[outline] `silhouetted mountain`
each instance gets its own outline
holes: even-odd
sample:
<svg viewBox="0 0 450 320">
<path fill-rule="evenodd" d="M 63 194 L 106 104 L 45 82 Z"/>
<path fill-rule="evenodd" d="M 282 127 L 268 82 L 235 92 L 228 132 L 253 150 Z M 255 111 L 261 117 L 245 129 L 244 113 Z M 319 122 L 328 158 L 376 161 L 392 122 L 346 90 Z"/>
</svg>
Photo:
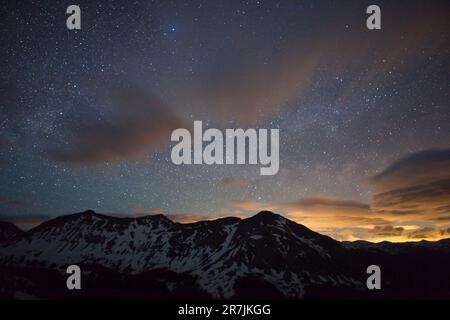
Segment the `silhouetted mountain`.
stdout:
<svg viewBox="0 0 450 320">
<path fill-rule="evenodd" d="M 450 238 L 444 239 L 434 242 L 424 240 L 415 242 L 394 243 L 386 241 L 375 243 L 360 240 L 351 242 L 347 241 L 343 241 L 342 243 L 345 247 L 350 249 L 371 250 L 381 251 L 394 254 L 397 253 L 423 249 L 430 250 L 437 250 L 443 253 L 446 252 L 450 254 Z"/>
<path fill-rule="evenodd" d="M 162 299 L 185 298 L 340 298 L 450 298 L 448 270 L 450 266 L 449 241 L 399 244 L 374 244 L 366 242 L 341 243 L 276 214 L 264 211 L 246 219 L 232 217 L 186 224 L 175 223 L 163 215 L 155 215 L 136 218 L 118 218 L 99 214 L 89 211 L 55 218 L 0 244 L 0 296 L 8 298 L 33 296 L 43 298 L 141 298 Z M 72 264 L 79 265 L 83 273 L 83 290 L 68 291 L 65 285 L 66 267 Z M 366 289 L 366 267 L 376 263 L 382 268 L 383 289 L 377 292 Z"/>
<path fill-rule="evenodd" d="M 24 232 L 15 225 L 13 223 L 2 221 L 0 221 L 0 243 L 3 242 L 12 240 L 17 238 L 21 236 Z"/>
</svg>

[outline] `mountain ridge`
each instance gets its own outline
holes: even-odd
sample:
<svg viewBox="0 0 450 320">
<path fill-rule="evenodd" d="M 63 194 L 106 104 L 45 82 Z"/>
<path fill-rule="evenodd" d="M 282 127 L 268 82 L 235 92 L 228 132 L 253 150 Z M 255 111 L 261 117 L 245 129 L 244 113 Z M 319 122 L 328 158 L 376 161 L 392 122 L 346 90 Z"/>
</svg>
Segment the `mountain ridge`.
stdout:
<svg viewBox="0 0 450 320">
<path fill-rule="evenodd" d="M 320 234 L 304 225 L 296 222 L 287 218 L 282 215 L 266 210 L 263 210 L 251 216 L 244 218 L 233 216 L 218 217 L 210 220 L 201 220 L 193 222 L 178 222 L 171 219 L 170 214 L 166 215 L 161 213 L 138 216 L 131 216 L 99 213 L 91 209 L 87 209 L 87 210 L 80 212 L 57 216 L 42 222 L 35 226 L 25 231 L 13 222 L 6 220 L 0 220 L 0 231 L 5 225 L 11 226 L 21 234 L 28 233 L 38 228 L 43 225 L 63 221 L 70 218 L 88 216 L 94 216 L 99 218 L 108 219 L 123 223 L 138 220 L 144 221 L 154 219 L 162 219 L 174 224 L 189 225 L 208 222 L 217 221 L 225 219 L 234 220 L 243 220 L 252 219 L 260 217 L 279 217 L 301 226 L 313 232 Z M 366 240 L 356 240 L 352 241 L 344 240 L 338 240 L 326 235 L 321 234 L 323 236 L 328 237 L 343 244 L 348 247 L 363 247 L 371 244 L 377 246 L 387 244 L 411 244 L 425 242 L 430 243 L 434 243 L 447 240 L 450 241 L 450 237 L 434 241 L 427 240 L 398 242 L 386 241 L 374 242 Z"/>
<path fill-rule="evenodd" d="M 214 298 L 253 298 L 259 294 L 290 299 L 324 297 L 348 297 L 363 296 L 374 297 L 377 293 L 368 293 L 365 285 L 367 265 L 380 264 L 389 272 L 382 277 L 395 284 L 389 294 L 398 295 L 398 291 L 420 295 L 420 288 L 412 288 L 417 291 L 398 289 L 397 280 L 402 286 L 410 275 L 404 271 L 404 263 L 413 263 L 421 270 L 428 270 L 436 262 L 442 264 L 442 270 L 432 270 L 436 279 L 432 281 L 441 295 L 446 292 L 440 279 L 446 275 L 445 267 L 450 265 L 450 255 L 442 255 L 450 249 L 450 242 L 441 242 L 435 246 L 417 246 L 392 244 L 378 249 L 375 244 L 369 245 L 361 243 L 352 246 L 323 235 L 275 213 L 263 211 L 245 219 L 229 217 L 186 224 L 175 222 L 160 214 L 141 217 L 112 217 L 96 213 L 91 210 L 49 220 L 13 239 L 0 243 L 0 272 L 8 288 L 3 288 L 0 280 L 0 297 L 3 290 L 8 298 L 18 289 L 40 296 L 49 293 L 40 291 L 37 284 L 45 277 L 64 277 L 67 265 L 78 264 L 88 275 L 92 285 L 90 293 L 97 297 L 108 295 L 110 285 L 97 280 L 108 275 L 109 282 L 114 283 L 119 297 L 139 292 L 139 297 L 158 296 L 173 297 L 173 290 L 183 292 L 182 297 L 203 296 Z M 66 295 L 57 281 L 50 292 Z M 29 288 L 16 287 L 22 281 L 34 284 Z M 263 289 L 248 292 L 249 286 Z M 149 293 L 150 284 L 158 289 Z M 101 292 L 96 291 L 98 287 L 103 288 Z"/>
</svg>

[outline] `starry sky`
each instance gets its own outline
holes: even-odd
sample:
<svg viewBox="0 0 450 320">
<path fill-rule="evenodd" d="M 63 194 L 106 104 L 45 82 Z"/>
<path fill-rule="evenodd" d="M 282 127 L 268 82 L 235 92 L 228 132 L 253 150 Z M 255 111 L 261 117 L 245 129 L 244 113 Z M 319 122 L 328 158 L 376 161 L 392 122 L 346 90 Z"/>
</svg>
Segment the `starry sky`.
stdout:
<svg viewBox="0 0 450 320">
<path fill-rule="evenodd" d="M 233 215 L 245 217 L 264 209 L 269 209 L 339 240 L 408 241 L 450 237 L 450 4 L 446 1 L 319 1 L 78 1 L 81 11 L 81 30 L 68 30 L 66 8 L 73 3 L 65 1 L 1 2 L 0 119 L 0 218 L 14 222 L 26 228 L 56 216 L 92 209 L 100 213 L 128 216 L 163 213 L 177 221 L 187 222 Z M 194 120 L 203 120 L 204 127 L 280 129 L 280 170 L 276 176 L 260 176 L 259 165 L 175 165 L 170 160 L 170 133 L 176 128 L 191 128 Z M 368 30 L 366 8 L 372 4 L 381 6 L 382 30 Z"/>
</svg>

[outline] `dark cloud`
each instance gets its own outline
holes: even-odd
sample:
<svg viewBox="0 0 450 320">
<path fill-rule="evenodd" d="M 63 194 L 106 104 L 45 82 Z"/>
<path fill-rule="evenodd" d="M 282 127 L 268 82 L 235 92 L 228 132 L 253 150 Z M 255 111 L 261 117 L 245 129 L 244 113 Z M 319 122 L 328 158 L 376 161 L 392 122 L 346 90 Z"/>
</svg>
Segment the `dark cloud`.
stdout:
<svg viewBox="0 0 450 320">
<path fill-rule="evenodd" d="M 422 239 L 431 238 L 436 236 L 437 231 L 435 228 L 429 227 L 425 227 L 420 229 L 412 231 L 408 234 L 408 238 L 415 239 Z"/>
<path fill-rule="evenodd" d="M 390 190 L 410 186 L 418 185 L 444 179 L 450 179 L 450 149 L 438 149 L 436 150 L 427 150 L 410 155 L 396 162 L 371 179 L 371 183 L 376 190 Z"/>
<path fill-rule="evenodd" d="M 433 218 L 432 220 L 439 222 L 450 222 L 450 214 L 449 216 L 445 216 Z"/>
<path fill-rule="evenodd" d="M 131 159 L 138 159 L 150 153 L 155 151 L 169 143 L 172 130 L 183 126 L 182 121 L 165 105 L 160 100 L 149 94 L 136 90 L 121 90 L 112 95 L 118 107 L 114 110 L 114 114 L 111 119 L 89 124 L 81 124 L 70 129 L 73 136 L 68 149 L 51 151 L 50 155 L 53 161 L 82 164 L 94 164 L 108 162 L 116 162 Z"/>
<path fill-rule="evenodd" d="M 376 208 L 382 208 L 384 212 L 388 210 L 393 213 L 402 214 L 412 214 L 427 211 L 432 211 L 438 214 L 445 213 L 449 213 L 448 209 L 448 205 L 450 202 L 450 180 L 441 180 L 429 183 L 405 188 L 395 189 L 384 193 L 376 194 L 373 198 L 373 206 Z M 441 211 L 443 207 L 445 211 Z"/>
<path fill-rule="evenodd" d="M 375 236 L 382 237 L 386 237 L 401 236 L 405 230 L 403 227 L 385 226 L 376 226 L 368 232 Z"/>
<path fill-rule="evenodd" d="M 417 215 L 428 220 L 446 216 L 450 213 L 450 149 L 445 149 L 441 150 L 430 150 L 416 153 L 398 161 L 376 176 L 371 181 L 372 185 L 377 193 L 373 197 L 372 208 L 377 211 L 387 213 L 394 215 Z"/>
</svg>

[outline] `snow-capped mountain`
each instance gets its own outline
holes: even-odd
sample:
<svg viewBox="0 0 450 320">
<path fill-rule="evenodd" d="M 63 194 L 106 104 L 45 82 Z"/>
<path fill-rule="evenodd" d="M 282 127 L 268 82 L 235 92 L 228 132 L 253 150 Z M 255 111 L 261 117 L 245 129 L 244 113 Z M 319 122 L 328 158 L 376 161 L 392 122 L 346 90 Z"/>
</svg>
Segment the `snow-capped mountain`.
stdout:
<svg viewBox="0 0 450 320">
<path fill-rule="evenodd" d="M 18 290 L 25 291 L 18 283 L 30 283 L 34 293 L 39 295 L 37 274 L 45 273 L 45 277 L 64 278 L 67 265 L 76 264 L 87 274 L 92 288 L 105 286 L 98 278 L 107 277 L 107 291 L 112 288 L 119 296 L 122 289 L 127 292 L 151 290 L 156 287 L 166 292 L 170 299 L 170 292 L 180 290 L 190 297 L 195 293 L 215 298 L 261 297 L 302 298 L 333 295 L 344 292 L 349 296 L 365 295 L 366 267 L 372 263 L 385 263 L 385 254 L 381 251 L 374 252 L 366 247 L 345 245 L 274 213 L 263 211 L 250 218 L 242 219 L 233 217 L 187 224 L 176 223 L 161 215 L 157 215 L 135 218 L 116 218 L 88 211 L 81 213 L 59 217 L 46 222 L 23 234 L 9 234 L 9 240 L 0 242 L 0 266 L 5 276 L 0 279 L 0 291 L 8 297 Z M 51 279 L 46 290 L 51 292 L 54 285 Z M 65 288 L 53 289 L 59 293 Z M 5 279 L 14 278 L 15 282 Z"/>
</svg>

